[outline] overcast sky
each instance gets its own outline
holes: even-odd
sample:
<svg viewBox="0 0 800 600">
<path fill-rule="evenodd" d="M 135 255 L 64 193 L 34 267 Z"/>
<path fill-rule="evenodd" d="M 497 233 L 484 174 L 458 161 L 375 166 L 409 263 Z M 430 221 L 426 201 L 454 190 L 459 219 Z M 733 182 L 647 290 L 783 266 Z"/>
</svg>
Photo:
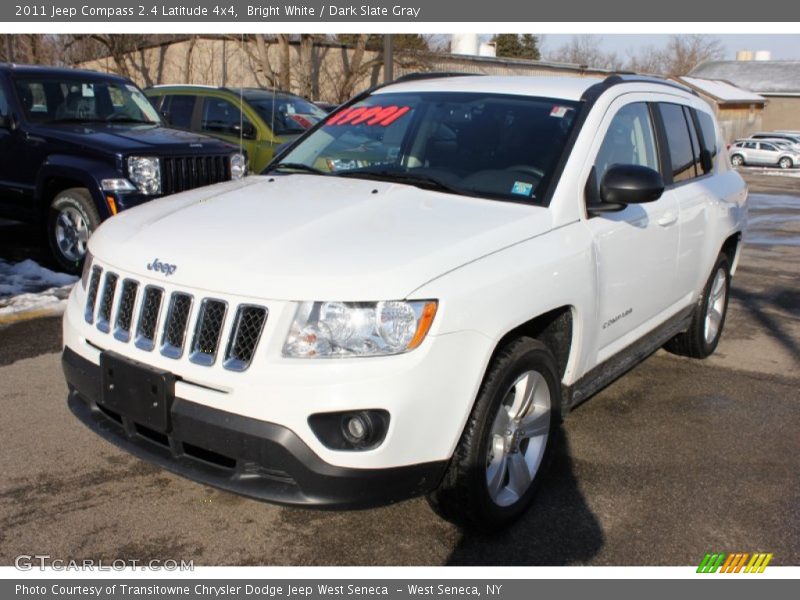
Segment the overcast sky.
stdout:
<svg viewBox="0 0 800 600">
<path fill-rule="evenodd" d="M 788 60 L 793 59 L 800 60 L 800 35 L 768 34 L 745 35 L 741 34 L 731 34 L 727 35 L 713 35 L 722 42 L 726 52 L 725 59 L 733 60 L 737 50 L 770 50 L 773 60 Z M 625 34 L 602 34 L 594 37 L 600 38 L 602 50 L 606 52 L 614 52 L 623 57 L 627 57 L 630 49 L 634 52 L 639 49 L 651 46 L 660 47 L 665 45 L 670 36 L 654 34 L 643 35 Z M 554 34 L 543 35 L 543 48 L 545 52 L 554 50 L 570 41 L 572 35 Z"/>
</svg>

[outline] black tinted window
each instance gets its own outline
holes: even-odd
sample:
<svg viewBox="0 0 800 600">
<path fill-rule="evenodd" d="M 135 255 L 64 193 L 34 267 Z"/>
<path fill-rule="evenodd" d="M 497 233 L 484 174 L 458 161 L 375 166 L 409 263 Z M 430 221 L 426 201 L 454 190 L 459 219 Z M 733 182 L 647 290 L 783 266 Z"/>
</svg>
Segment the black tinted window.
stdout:
<svg viewBox="0 0 800 600">
<path fill-rule="evenodd" d="M 704 174 L 701 157 L 701 148 L 698 134 L 696 130 L 695 123 L 692 114 L 693 110 L 687 107 L 683 107 L 684 113 L 689 130 L 692 143 L 692 148 L 694 156 L 695 168 L 697 175 Z"/>
<path fill-rule="evenodd" d="M 190 129 L 192 124 L 192 119 L 196 98 L 190 95 L 173 95 L 165 98 L 162 110 L 169 124 L 174 127 L 185 129 Z"/>
<path fill-rule="evenodd" d="M 703 139 L 705 149 L 710 153 L 712 159 L 712 163 L 716 164 L 718 153 L 718 141 L 716 136 L 716 132 L 713 119 L 710 115 L 702 111 L 696 111 Z"/>
<path fill-rule="evenodd" d="M 201 124 L 201 129 L 206 132 L 220 134 L 239 135 L 240 124 L 250 124 L 249 120 L 241 114 L 240 108 L 227 100 L 218 98 L 206 98 L 204 102 L 203 114 Z"/>
<path fill-rule="evenodd" d="M 666 103 L 659 104 L 665 128 L 672 168 L 673 181 L 678 182 L 687 180 L 698 176 L 695 167 L 695 156 L 693 151 L 692 142 L 685 114 L 682 105 Z"/>
<path fill-rule="evenodd" d="M 0 116 L 4 117 L 8 115 L 8 106 L 6 98 L 5 93 L 1 88 L 0 90 Z"/>
</svg>

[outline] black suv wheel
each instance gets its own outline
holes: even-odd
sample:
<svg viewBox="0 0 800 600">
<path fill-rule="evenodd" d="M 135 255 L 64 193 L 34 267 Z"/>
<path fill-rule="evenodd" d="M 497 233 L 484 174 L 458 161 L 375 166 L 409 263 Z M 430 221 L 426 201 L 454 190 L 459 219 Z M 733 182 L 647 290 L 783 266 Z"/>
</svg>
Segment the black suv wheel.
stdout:
<svg viewBox="0 0 800 600">
<path fill-rule="evenodd" d="M 60 268 L 69 273 L 79 274 L 87 251 L 88 239 L 100 224 L 100 218 L 88 191 L 83 188 L 71 188 L 58 193 L 51 203 L 47 223 L 47 233 L 48 241 L 54 260 Z"/>
</svg>

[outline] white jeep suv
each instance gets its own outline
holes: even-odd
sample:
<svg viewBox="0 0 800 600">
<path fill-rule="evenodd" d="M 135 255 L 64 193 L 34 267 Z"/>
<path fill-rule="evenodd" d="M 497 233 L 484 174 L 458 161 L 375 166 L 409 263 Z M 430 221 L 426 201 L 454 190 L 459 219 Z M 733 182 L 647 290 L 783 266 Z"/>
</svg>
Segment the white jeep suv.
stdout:
<svg viewBox="0 0 800 600">
<path fill-rule="evenodd" d="M 306 506 L 364 507 L 426 494 L 439 514 L 470 527 L 496 527 L 514 519 L 528 506 L 540 482 L 564 414 L 663 345 L 673 352 L 700 358 L 712 354 L 720 338 L 746 216 L 746 185 L 728 163 L 710 107 L 688 89 L 659 79 L 616 75 L 604 79 L 425 75 L 372 89 L 336 111 L 278 156 L 263 175 L 198 189 L 155 201 L 112 218 L 91 237 L 84 276 L 71 295 L 64 319 L 64 364 L 71 411 L 95 432 L 131 453 L 191 479 L 266 501 Z"/>
</svg>

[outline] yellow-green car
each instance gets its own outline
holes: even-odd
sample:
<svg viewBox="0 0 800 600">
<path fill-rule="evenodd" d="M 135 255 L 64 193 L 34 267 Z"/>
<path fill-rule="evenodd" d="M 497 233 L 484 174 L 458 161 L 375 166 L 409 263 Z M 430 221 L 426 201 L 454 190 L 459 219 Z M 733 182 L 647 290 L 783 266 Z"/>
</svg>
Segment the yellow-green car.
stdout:
<svg viewBox="0 0 800 600">
<path fill-rule="evenodd" d="M 145 93 L 162 116 L 171 127 L 204 133 L 238 145 L 240 141 L 248 157 L 249 173 L 260 173 L 272 158 L 277 147 L 294 139 L 325 116 L 326 112 L 304 98 L 285 92 L 255 88 L 244 89 L 193 85 L 161 85 L 146 89 Z"/>
</svg>

